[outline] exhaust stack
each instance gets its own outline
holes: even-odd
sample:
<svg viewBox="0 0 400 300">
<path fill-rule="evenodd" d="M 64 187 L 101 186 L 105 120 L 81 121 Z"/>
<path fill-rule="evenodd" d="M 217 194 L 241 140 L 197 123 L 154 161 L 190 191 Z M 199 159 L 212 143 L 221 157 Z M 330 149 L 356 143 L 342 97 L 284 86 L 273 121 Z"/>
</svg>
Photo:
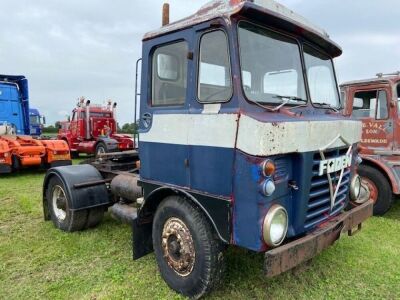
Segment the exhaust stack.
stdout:
<svg viewBox="0 0 400 300">
<path fill-rule="evenodd" d="M 163 5 L 162 20 L 162 26 L 165 26 L 169 24 L 170 22 L 170 5 L 168 3 L 164 3 Z"/>
<path fill-rule="evenodd" d="M 88 141 L 91 137 L 90 126 L 90 100 L 87 100 L 86 105 L 86 135 L 86 139 L 88 139 Z"/>
</svg>

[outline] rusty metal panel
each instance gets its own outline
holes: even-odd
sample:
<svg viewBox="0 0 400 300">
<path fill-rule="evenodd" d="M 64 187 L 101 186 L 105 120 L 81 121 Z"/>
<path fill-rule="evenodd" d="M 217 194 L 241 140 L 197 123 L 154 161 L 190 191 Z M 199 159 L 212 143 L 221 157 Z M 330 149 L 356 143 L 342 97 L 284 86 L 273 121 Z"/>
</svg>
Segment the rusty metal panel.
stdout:
<svg viewBox="0 0 400 300">
<path fill-rule="evenodd" d="M 360 224 L 372 215 L 373 209 L 373 205 L 371 201 L 364 204 L 353 209 L 336 217 L 322 225 L 318 229 L 304 237 L 267 252 L 265 254 L 264 268 L 267 277 L 274 277 L 300 264 L 301 263 L 309 260 L 333 244 L 337 240 L 340 238 L 341 232 L 347 231 L 349 234 L 352 229 Z"/>
</svg>

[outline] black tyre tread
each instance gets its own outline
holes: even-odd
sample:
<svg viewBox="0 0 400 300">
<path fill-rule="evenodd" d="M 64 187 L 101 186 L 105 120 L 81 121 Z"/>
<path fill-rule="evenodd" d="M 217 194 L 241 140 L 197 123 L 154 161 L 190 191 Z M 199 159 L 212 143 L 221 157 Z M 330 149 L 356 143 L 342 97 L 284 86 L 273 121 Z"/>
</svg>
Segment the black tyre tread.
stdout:
<svg viewBox="0 0 400 300">
<path fill-rule="evenodd" d="M 12 168 L 13 172 L 15 172 L 20 171 L 21 167 L 20 161 L 18 157 L 14 155 L 12 157 Z"/>
<path fill-rule="evenodd" d="M 157 210 L 154 220 L 158 218 L 160 213 L 167 207 L 171 205 L 181 209 L 183 213 L 191 216 L 195 229 L 191 230 L 194 239 L 196 234 L 204 246 L 205 254 L 203 258 L 206 262 L 204 272 L 205 278 L 201 278 L 198 283 L 198 284 L 186 290 L 178 290 L 180 293 L 193 299 L 198 299 L 207 294 L 221 282 L 223 276 L 225 264 L 224 265 L 223 250 L 224 248 L 222 243 L 217 236 L 214 229 L 201 210 L 190 202 L 190 200 L 177 196 L 169 196 L 162 202 Z M 155 233 L 153 235 L 153 244 L 158 264 L 163 278 L 172 289 L 177 290 L 171 284 L 166 276 L 165 271 L 162 267 L 161 261 L 165 263 L 162 254 L 162 249 L 156 245 Z M 155 229 L 155 221 L 153 224 L 153 233 Z M 175 272 L 171 270 L 167 267 L 169 272 Z M 188 220 L 184 220 L 186 224 Z"/>
<path fill-rule="evenodd" d="M 72 211 L 68 210 L 69 202 L 68 204 L 69 199 L 67 199 L 67 215 L 64 221 L 60 223 L 55 215 L 53 209 L 51 201 L 51 193 L 53 185 L 61 185 L 65 191 L 65 187 L 62 182 L 58 178 L 54 176 L 50 180 L 47 187 L 46 195 L 48 208 L 51 218 L 53 222 L 54 226 L 64 231 L 69 232 L 80 231 L 84 229 L 87 223 L 88 214 L 87 210 L 77 211 Z"/>
<path fill-rule="evenodd" d="M 95 207 L 97 208 L 92 208 L 88 210 L 87 221 L 85 227 L 86 228 L 91 228 L 95 227 L 101 222 L 104 215 L 104 207 Z"/>
<path fill-rule="evenodd" d="M 393 195 L 391 186 L 385 175 L 380 171 L 375 168 L 367 165 L 361 165 L 358 170 L 359 176 L 366 177 L 373 181 L 378 189 L 378 197 L 377 201 L 374 206 L 373 213 L 376 216 L 381 216 L 385 214 L 391 207 L 393 203 Z"/>
<path fill-rule="evenodd" d="M 70 151 L 71 158 L 74 159 L 78 159 L 79 157 L 79 152 L 77 151 Z"/>
</svg>

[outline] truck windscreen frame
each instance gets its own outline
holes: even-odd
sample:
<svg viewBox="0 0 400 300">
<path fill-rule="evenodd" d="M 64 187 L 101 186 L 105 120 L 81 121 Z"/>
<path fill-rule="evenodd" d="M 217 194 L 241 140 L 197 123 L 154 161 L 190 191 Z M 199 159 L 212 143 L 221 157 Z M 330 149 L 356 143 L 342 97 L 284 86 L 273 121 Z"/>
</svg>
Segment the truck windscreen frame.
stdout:
<svg viewBox="0 0 400 300">
<path fill-rule="evenodd" d="M 245 95 L 249 100 L 259 103 L 278 104 L 282 103 L 282 96 L 289 98 L 288 104 L 303 104 L 307 100 L 307 96 L 302 62 L 300 45 L 296 39 L 255 24 L 245 21 L 241 21 L 238 25 L 238 33 L 240 57 L 242 77 L 242 84 Z"/>
<path fill-rule="evenodd" d="M 340 108 L 340 97 L 332 58 L 311 46 L 307 44 L 303 45 L 304 60 L 306 69 L 308 86 L 312 103 L 317 104 L 329 105 L 336 108 Z"/>
</svg>

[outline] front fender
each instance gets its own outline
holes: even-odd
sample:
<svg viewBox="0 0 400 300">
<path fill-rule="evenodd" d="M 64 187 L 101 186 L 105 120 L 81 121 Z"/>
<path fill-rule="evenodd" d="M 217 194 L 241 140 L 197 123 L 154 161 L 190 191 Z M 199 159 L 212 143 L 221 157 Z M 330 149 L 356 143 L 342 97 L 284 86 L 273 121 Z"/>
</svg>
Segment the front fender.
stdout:
<svg viewBox="0 0 400 300">
<path fill-rule="evenodd" d="M 147 183 L 142 182 L 146 197 L 144 202 L 138 213 L 138 222 L 141 223 L 151 222 L 154 213 L 162 200 L 171 195 L 179 195 L 188 199 L 196 206 L 200 208 L 212 225 L 221 241 L 229 244 L 231 230 L 230 226 L 231 204 L 229 200 L 227 199 L 191 192 L 174 187 L 162 186 L 155 186 L 151 187 L 151 191 L 147 193 L 149 187 Z"/>
<path fill-rule="evenodd" d="M 396 194 L 400 194 L 400 189 L 399 185 L 400 179 L 400 162 L 397 166 L 399 169 L 399 174 L 395 172 L 394 166 L 390 165 L 389 161 L 385 159 L 380 156 L 376 156 L 360 155 L 365 164 L 369 165 L 376 168 L 386 175 L 391 185 L 393 193 Z"/>
</svg>

